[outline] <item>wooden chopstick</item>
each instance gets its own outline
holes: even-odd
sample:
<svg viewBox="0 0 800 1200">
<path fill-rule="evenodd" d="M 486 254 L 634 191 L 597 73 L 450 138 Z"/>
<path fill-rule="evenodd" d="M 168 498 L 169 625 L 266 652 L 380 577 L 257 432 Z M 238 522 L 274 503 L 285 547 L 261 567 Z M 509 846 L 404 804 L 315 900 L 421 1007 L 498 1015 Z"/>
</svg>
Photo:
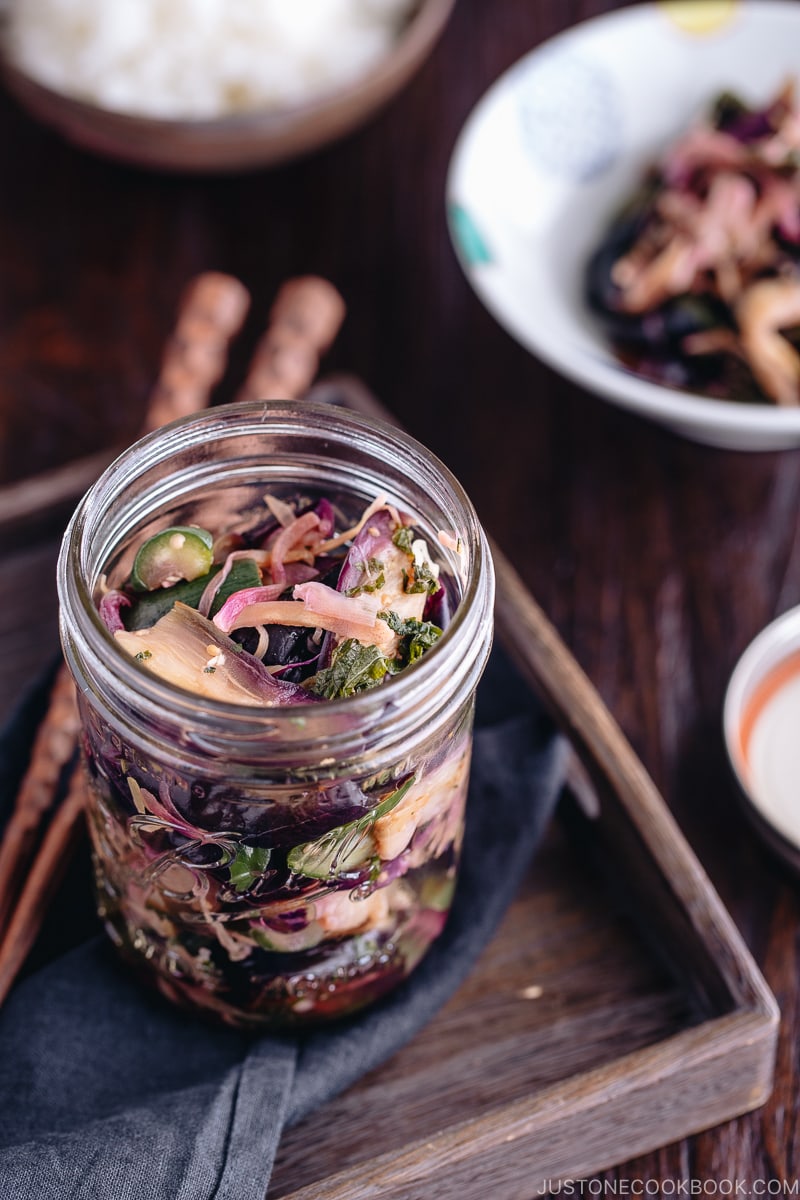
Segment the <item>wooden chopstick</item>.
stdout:
<svg viewBox="0 0 800 1200">
<path fill-rule="evenodd" d="M 302 396 L 310 386 L 317 373 L 321 356 L 330 348 L 338 333 L 345 315 L 345 303 L 334 286 L 320 277 L 308 276 L 290 280 L 282 286 L 270 311 L 266 330 L 256 346 L 245 381 L 236 399 L 240 401 L 293 399 Z"/>
<path fill-rule="evenodd" d="M 38 841 L 41 824 L 52 805 L 63 773 L 75 753 L 79 721 L 72 680 L 62 665 L 58 670 L 51 692 L 48 708 L 38 729 L 32 750 L 30 762 L 19 789 L 14 810 L 0 847 L 0 930 L 6 929 L 23 878 Z"/>
</svg>

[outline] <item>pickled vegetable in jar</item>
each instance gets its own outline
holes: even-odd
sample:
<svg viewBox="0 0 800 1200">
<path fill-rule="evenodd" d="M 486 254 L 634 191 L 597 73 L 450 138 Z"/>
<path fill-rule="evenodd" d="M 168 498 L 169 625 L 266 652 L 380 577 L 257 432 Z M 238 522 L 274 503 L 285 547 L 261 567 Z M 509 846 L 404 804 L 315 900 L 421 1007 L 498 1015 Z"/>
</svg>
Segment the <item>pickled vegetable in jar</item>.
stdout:
<svg viewBox="0 0 800 1200">
<path fill-rule="evenodd" d="M 119 951 L 170 999 L 238 1026 L 282 1025 L 341 1016 L 381 996 L 407 976 L 444 927 L 457 876 L 468 779 L 474 692 L 490 648 L 493 577 L 486 544 L 471 505 L 455 479 L 424 447 L 387 426 L 323 406 L 273 404 L 236 405 L 182 421 L 146 437 L 115 463 L 81 503 L 65 538 L 59 568 L 63 645 L 78 688 L 91 790 L 89 818 L 100 916 Z"/>
</svg>

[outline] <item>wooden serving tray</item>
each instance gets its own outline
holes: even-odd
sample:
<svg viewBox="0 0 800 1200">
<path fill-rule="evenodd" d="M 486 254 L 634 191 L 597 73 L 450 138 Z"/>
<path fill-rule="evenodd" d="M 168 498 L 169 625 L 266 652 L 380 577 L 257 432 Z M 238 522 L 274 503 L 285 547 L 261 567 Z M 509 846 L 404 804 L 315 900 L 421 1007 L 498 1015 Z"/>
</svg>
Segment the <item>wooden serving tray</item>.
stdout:
<svg viewBox="0 0 800 1200">
<path fill-rule="evenodd" d="M 379 1196 L 384 1200 L 529 1200 L 564 1179 L 579 1179 L 746 1112 L 764 1102 L 771 1091 L 779 1015 L 777 1005 L 744 943 L 649 777 L 597 694 L 498 547 L 492 546 L 497 576 L 496 630 L 516 663 L 570 739 L 575 755 L 561 822 L 542 849 L 524 887 L 471 976 L 440 1014 L 400 1054 L 284 1136 L 269 1192 L 269 1200 L 360 1200 Z M 389 415 L 357 381 L 340 381 L 327 398 L 387 420 Z"/>
<path fill-rule="evenodd" d="M 514 659 L 562 726 L 575 752 L 569 787 L 526 883 L 471 976 L 441 1012 L 407 1047 L 338 1098 L 287 1133 L 279 1149 L 269 1200 L 424 1200 L 527 1200 L 561 1180 L 581 1178 L 748 1111 L 764 1102 L 771 1089 L 778 1019 L 777 1006 L 743 942 L 648 776 L 598 696 L 503 556 L 495 547 L 498 581 L 497 626 L 501 639 L 514 646 Z M 7 710 L 17 689 L 56 649 L 53 567 L 64 513 L 100 465 L 100 460 L 0 490 L 0 694 Z M 366 391 L 351 381 L 328 386 L 326 398 L 385 416 Z"/>
</svg>

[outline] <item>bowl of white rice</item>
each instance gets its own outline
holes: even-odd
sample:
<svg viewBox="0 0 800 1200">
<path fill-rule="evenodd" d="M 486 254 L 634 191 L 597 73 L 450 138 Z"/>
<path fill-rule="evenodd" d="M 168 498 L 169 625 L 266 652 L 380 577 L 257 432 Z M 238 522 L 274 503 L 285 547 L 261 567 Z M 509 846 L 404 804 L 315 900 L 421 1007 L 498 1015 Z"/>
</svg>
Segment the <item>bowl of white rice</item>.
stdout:
<svg viewBox="0 0 800 1200">
<path fill-rule="evenodd" d="M 238 170 L 280 162 L 320 147 L 359 126 L 406 83 L 429 53 L 448 19 L 456 0 L 0 0 L 0 62 L 7 86 L 25 108 L 72 141 L 100 154 L 145 166 L 178 171 Z"/>
</svg>

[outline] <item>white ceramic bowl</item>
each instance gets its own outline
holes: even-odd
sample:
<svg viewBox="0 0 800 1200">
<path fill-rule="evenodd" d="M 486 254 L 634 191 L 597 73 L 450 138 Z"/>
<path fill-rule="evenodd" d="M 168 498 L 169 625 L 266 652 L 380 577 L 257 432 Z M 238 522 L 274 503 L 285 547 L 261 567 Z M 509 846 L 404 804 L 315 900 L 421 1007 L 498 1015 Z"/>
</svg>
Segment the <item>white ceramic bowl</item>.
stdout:
<svg viewBox="0 0 800 1200">
<path fill-rule="evenodd" d="M 450 167 L 447 195 L 451 236 L 466 275 L 483 303 L 507 331 L 549 365 L 601 396 L 699 442 L 746 451 L 800 446 L 800 410 L 714 400 L 647 382 L 621 366 L 582 300 L 584 268 L 616 208 L 635 188 L 647 164 L 723 89 L 733 89 L 755 104 L 769 99 L 787 78 L 800 75 L 800 4 L 792 0 L 664 0 L 613 12 L 577 25 L 535 49 L 504 74 L 477 105 L 459 138 Z"/>
</svg>

